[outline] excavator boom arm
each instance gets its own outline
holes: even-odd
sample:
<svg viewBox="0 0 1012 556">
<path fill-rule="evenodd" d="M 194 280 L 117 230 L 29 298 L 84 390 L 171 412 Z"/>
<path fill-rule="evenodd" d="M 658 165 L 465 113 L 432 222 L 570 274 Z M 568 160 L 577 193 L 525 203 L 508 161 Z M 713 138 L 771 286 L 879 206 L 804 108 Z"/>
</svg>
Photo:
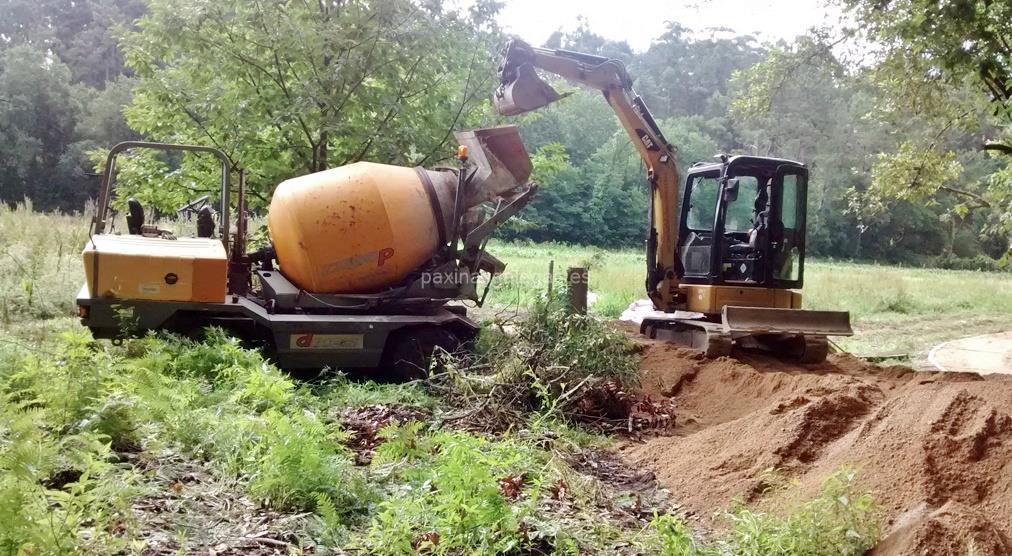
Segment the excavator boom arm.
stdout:
<svg viewBox="0 0 1012 556">
<path fill-rule="evenodd" d="M 503 115 L 515 115 L 535 110 L 562 98 L 552 87 L 540 79 L 536 70 L 552 73 L 583 86 L 601 91 L 631 139 L 646 168 L 650 190 L 649 227 L 647 242 L 647 292 L 657 309 L 673 312 L 681 301 L 679 291 L 680 261 L 677 255 L 677 239 L 679 226 L 678 197 L 681 178 L 678 171 L 674 147 L 668 143 L 643 101 L 633 90 L 632 81 L 621 62 L 603 57 L 567 51 L 536 48 L 514 39 L 507 46 L 503 61 L 499 69 L 500 83 L 493 99 L 497 108 Z"/>
</svg>

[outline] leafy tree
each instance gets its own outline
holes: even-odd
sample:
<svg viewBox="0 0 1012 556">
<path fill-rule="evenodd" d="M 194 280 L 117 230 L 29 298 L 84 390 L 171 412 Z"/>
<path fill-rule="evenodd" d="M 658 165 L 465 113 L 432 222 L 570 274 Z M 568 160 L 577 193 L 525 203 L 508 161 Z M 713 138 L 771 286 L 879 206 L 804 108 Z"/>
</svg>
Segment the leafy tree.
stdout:
<svg viewBox="0 0 1012 556">
<path fill-rule="evenodd" d="M 124 108 L 132 102 L 132 90 L 135 83 L 135 78 L 121 77 L 116 80 L 107 82 L 103 90 L 87 90 L 91 97 L 85 100 L 77 131 L 81 138 L 103 148 L 108 148 L 119 142 L 142 139 L 139 134 L 128 126 L 123 113 Z"/>
<path fill-rule="evenodd" d="M 145 0 L 7 0 L 0 5 L 0 33 L 10 45 L 29 45 L 55 55 L 67 65 L 71 72 L 71 81 L 101 89 L 107 81 L 114 80 L 124 72 L 123 59 L 118 50 L 115 29 L 126 25 L 143 14 L 145 7 Z"/>
<path fill-rule="evenodd" d="M 30 197 L 39 208 L 80 207 L 91 192 L 79 182 L 84 177 L 79 167 L 84 158 L 83 148 L 74 144 L 74 131 L 81 104 L 70 81 L 71 70 L 56 58 L 31 46 L 21 45 L 7 49 L 0 57 L 0 146 L 0 199 L 12 204 Z"/>
<path fill-rule="evenodd" d="M 596 117 L 611 123 L 614 130 L 581 164 L 576 163 L 563 145 L 573 144 L 580 145 L 583 137 L 578 126 L 562 126 L 538 130 L 537 135 L 544 140 L 552 138 L 557 141 L 542 146 L 532 158 L 535 170 L 534 179 L 542 186 L 536 198 L 522 214 L 523 222 L 510 228 L 502 236 L 511 239 L 520 238 L 538 241 L 558 241 L 613 246 L 639 245 L 643 240 L 646 228 L 647 197 L 645 168 L 625 132 L 617 129 L 614 115 L 603 99 L 592 98 L 599 104 L 605 106 L 607 113 L 598 115 L 586 105 L 591 114 L 585 114 L 583 120 L 585 129 L 601 129 Z M 709 159 L 718 150 L 716 144 L 702 127 L 699 117 L 693 118 L 674 118 L 660 122 L 663 131 L 679 145 L 679 162 L 683 169 L 697 161 Z M 567 99 L 556 105 L 556 114 L 576 117 L 584 105 Z M 524 125 L 538 125 L 541 121 L 536 120 Z"/>
<path fill-rule="evenodd" d="M 898 100 L 896 91 L 909 85 L 890 73 L 888 61 L 870 68 L 842 63 L 835 53 L 835 46 L 848 35 L 830 41 L 826 33 L 818 33 L 772 50 L 763 62 L 736 75 L 732 113 L 746 130 L 744 134 L 756 152 L 796 158 L 809 164 L 813 172 L 809 197 L 809 247 L 813 254 L 911 261 L 910 252 L 924 256 L 951 251 L 954 239 L 965 226 L 973 226 L 976 232 L 988 236 L 988 221 L 968 214 L 989 205 L 984 185 L 998 167 L 984 163 L 966 146 L 975 140 L 966 128 L 937 124 L 938 119 L 921 110 L 899 110 L 900 104 L 936 105 L 935 116 L 944 110 L 956 115 L 982 114 L 972 109 L 974 99 L 963 89 L 944 87 L 931 90 L 942 97 L 931 99 L 908 91 Z M 965 172 L 961 160 L 971 161 L 972 171 Z M 903 240 L 914 235 L 924 238 L 922 242 Z"/>
<path fill-rule="evenodd" d="M 559 89 L 573 89 L 571 95 L 565 99 L 530 114 L 521 124 L 521 131 L 526 146 L 532 152 L 536 152 L 542 147 L 555 142 L 562 142 L 571 163 L 581 165 L 591 157 L 597 149 L 619 130 L 618 123 L 611 108 L 599 92 L 585 89 L 575 89 L 564 84 L 557 84 Z"/>
<path fill-rule="evenodd" d="M 1007 120 L 1012 118 L 1012 41 L 1009 37 L 1009 30 L 1012 26 L 1012 7 L 1009 3 L 985 0 L 842 0 L 861 23 L 867 37 L 885 47 L 884 59 L 898 64 L 891 70 L 906 69 L 906 73 L 899 76 L 910 85 L 926 86 L 943 84 L 958 89 L 969 79 L 986 94 L 996 114 Z M 1012 143 L 1000 142 L 994 145 L 995 150 L 1012 154 Z"/>
<path fill-rule="evenodd" d="M 882 58 L 875 70 L 875 77 L 881 88 L 885 116 L 923 119 L 935 132 L 902 143 L 899 148 L 881 159 L 875 187 L 883 194 L 934 202 L 946 202 L 950 209 L 947 217 L 952 221 L 965 219 L 970 212 L 984 212 L 988 223 L 981 231 L 983 236 L 1003 235 L 1008 249 L 1012 254 L 1012 186 L 1007 182 L 1007 171 L 998 171 L 971 184 L 954 184 L 954 166 L 945 163 L 954 158 L 953 139 L 971 139 L 983 148 L 1004 157 L 1006 165 L 1012 155 L 1012 46 L 1008 32 L 1012 25 L 1012 4 L 987 0 L 842 0 L 862 24 L 863 37 L 881 47 Z M 911 192 L 898 192 L 895 180 L 901 177 L 918 178 L 906 184 Z M 944 165 L 948 172 L 932 172 Z"/>
<path fill-rule="evenodd" d="M 625 63 L 631 62 L 635 55 L 626 41 L 613 41 L 596 34 L 589 28 L 589 24 L 583 16 L 577 16 L 577 28 L 571 32 L 565 33 L 557 31 L 548 38 L 544 46 L 547 48 L 562 49 L 598 55 L 619 60 Z"/>
<path fill-rule="evenodd" d="M 121 107 L 130 98 L 130 83 L 125 80 L 116 81 L 124 71 L 122 58 L 117 48 L 114 30 L 127 25 L 145 10 L 144 0 L 10 0 L 0 4 L 0 51 L 3 57 L 3 90 L 0 94 L 0 135 L 4 139 L 0 149 L 0 199 L 11 204 L 29 196 L 37 208 L 79 210 L 87 199 L 96 196 L 98 181 L 85 174 L 90 165 L 87 153 L 90 149 L 137 137 L 126 126 Z"/>
<path fill-rule="evenodd" d="M 793 44 L 772 49 L 761 63 L 735 74 L 732 81 L 731 117 L 748 153 L 794 159 L 807 164 L 811 171 L 809 187 L 808 248 L 811 255 L 856 257 L 861 253 L 862 237 L 866 231 L 879 232 L 873 225 L 874 215 L 863 203 L 850 199 L 866 190 L 868 185 L 863 168 L 868 150 L 874 149 L 883 133 L 874 123 L 862 118 L 870 107 L 857 82 L 853 80 L 825 42 L 805 36 Z"/>
<path fill-rule="evenodd" d="M 726 115 L 726 104 L 720 100 L 729 92 L 730 79 L 734 72 L 748 68 L 762 59 L 763 50 L 750 35 L 719 39 L 716 34 L 696 40 L 689 30 L 671 21 L 666 32 L 655 40 L 644 55 L 638 57 L 631 70 L 638 79 L 639 92 L 659 118 L 677 115 L 703 115 L 709 118 Z"/>
<path fill-rule="evenodd" d="M 569 156 L 563 144 L 555 142 L 542 146 L 532 157 L 534 172 L 531 178 L 541 186 L 537 194 L 529 206 L 524 209 L 519 218 L 509 222 L 499 235 L 506 239 L 526 239 L 536 241 L 555 241 L 577 243 L 595 243 L 594 233 L 601 229 L 594 223 L 591 213 L 591 196 L 582 179 L 580 171 L 571 164 Z"/>
<path fill-rule="evenodd" d="M 583 178 L 590 186 L 586 194 L 590 196 L 592 221 L 595 228 L 593 235 L 599 245 L 620 246 L 641 243 L 645 237 L 648 200 L 646 189 L 645 170 L 625 131 L 618 131 L 594 153 L 593 157 L 583 169 Z"/>
<path fill-rule="evenodd" d="M 488 1 L 477 2 L 466 12 L 447 8 L 442 1 L 376 0 L 308 3 L 302 2 L 151 0 L 149 12 L 122 41 L 128 65 L 140 78 L 127 116 L 131 127 L 154 140 L 215 145 L 224 151 L 232 163 L 248 168 L 251 193 L 263 201 L 277 183 L 291 176 L 366 159 L 405 165 L 426 164 L 445 158 L 451 133 L 475 117 L 494 80 L 494 54 L 500 40 L 493 18 L 498 5 Z"/>
</svg>

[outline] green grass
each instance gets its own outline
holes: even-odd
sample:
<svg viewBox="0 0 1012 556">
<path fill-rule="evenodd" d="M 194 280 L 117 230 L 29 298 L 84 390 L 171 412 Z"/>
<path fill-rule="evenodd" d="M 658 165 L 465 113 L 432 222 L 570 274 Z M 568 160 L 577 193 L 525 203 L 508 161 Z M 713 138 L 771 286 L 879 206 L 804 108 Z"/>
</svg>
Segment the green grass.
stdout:
<svg viewBox="0 0 1012 556">
<path fill-rule="evenodd" d="M 1007 330 L 1012 324 L 1007 316 L 1012 313 L 1012 273 L 1001 273 L 887 266 L 844 262 L 808 261 L 805 268 L 804 307 L 812 309 L 850 311 L 856 335 L 836 340 L 843 348 L 860 355 L 908 355 L 916 359 L 937 342 L 970 335 Z M 491 243 L 488 250 L 508 264 L 507 272 L 494 287 L 489 301 L 497 307 L 526 306 L 547 292 L 549 260 L 554 260 L 556 292 L 563 292 L 566 267 L 587 266 L 590 270 L 590 291 L 598 297 L 591 311 L 605 317 L 617 317 L 633 300 L 645 298 L 643 279 L 645 273 L 642 252 L 633 249 L 615 250 L 556 244 Z"/>
<path fill-rule="evenodd" d="M 556 296 L 564 296 L 567 267 L 585 267 L 589 269 L 590 291 L 597 296 L 593 306 L 593 313 L 615 318 L 634 300 L 644 297 L 645 262 L 642 253 L 634 250 L 614 250 L 549 243 L 539 244 L 491 242 L 488 251 L 508 264 L 507 272 L 494 283 L 490 299 L 491 304 L 502 307 L 517 306 L 527 306 L 546 295 L 548 287 L 549 262 L 554 260 L 553 289 Z"/>
<path fill-rule="evenodd" d="M 73 314 L 75 297 L 83 282 L 81 253 L 88 235 L 88 223 L 85 217 L 78 215 L 46 214 L 34 212 L 29 204 L 12 209 L 0 202 L 0 268 L 5 269 L 0 274 L 0 326 L 28 319 L 43 319 Z"/>
<path fill-rule="evenodd" d="M 499 435 L 435 428 L 450 405 L 419 385 L 387 385 L 351 381 L 341 376 L 313 384 L 298 382 L 234 340 L 212 330 L 204 343 L 167 336 L 150 336 L 117 344 L 92 341 L 86 331 L 57 321 L 42 338 L 0 342 L 0 497 L 0 553 L 50 554 L 139 552 L 152 533 L 171 533 L 190 519 L 189 515 L 157 517 L 159 532 L 135 508 L 142 499 L 164 495 L 163 463 L 182 460 L 211 471 L 220 496 L 242 497 L 278 513 L 312 517 L 286 536 L 318 552 L 352 549 L 372 554 L 414 554 L 418 550 L 438 554 L 520 552 L 564 546 L 586 553 L 611 553 L 615 546 L 634 547 L 642 554 L 656 534 L 628 524 L 612 524 L 599 507 L 615 495 L 594 479 L 575 472 L 560 456 L 584 446 L 605 444 L 598 437 L 542 417 Z M 357 466 L 340 410 L 382 403 L 438 413 L 432 421 L 393 425 L 375 431 L 381 442 L 371 466 Z M 561 507 L 552 497 L 560 484 L 579 486 Z M 179 550 L 207 549 L 179 536 Z M 230 514 L 238 529 L 244 516 Z M 579 355 L 565 355 L 575 363 Z"/>
</svg>

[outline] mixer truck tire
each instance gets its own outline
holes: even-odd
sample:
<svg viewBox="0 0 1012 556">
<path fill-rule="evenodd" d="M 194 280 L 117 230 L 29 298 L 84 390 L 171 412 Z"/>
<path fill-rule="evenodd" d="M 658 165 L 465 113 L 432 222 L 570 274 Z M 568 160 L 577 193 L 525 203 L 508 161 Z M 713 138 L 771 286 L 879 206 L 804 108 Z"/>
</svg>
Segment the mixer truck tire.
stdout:
<svg viewBox="0 0 1012 556">
<path fill-rule="evenodd" d="M 389 336 L 380 365 L 383 378 L 395 382 L 400 382 L 426 378 L 428 373 L 433 353 L 441 350 L 450 353 L 457 351 L 462 345 L 461 339 L 445 328 L 436 326 L 407 327 L 396 331 Z"/>
</svg>

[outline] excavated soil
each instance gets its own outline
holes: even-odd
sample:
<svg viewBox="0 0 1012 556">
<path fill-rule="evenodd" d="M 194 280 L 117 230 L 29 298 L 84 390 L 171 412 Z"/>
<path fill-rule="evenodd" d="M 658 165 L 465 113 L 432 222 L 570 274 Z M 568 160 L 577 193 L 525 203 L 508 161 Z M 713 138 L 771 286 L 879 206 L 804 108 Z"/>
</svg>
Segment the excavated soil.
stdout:
<svg viewBox="0 0 1012 556">
<path fill-rule="evenodd" d="M 870 491 L 884 512 L 883 537 L 873 554 L 1012 554 L 1012 382 L 1012 375 L 920 372 L 903 367 L 879 367 L 846 355 L 832 355 L 824 364 L 796 365 L 754 352 L 711 360 L 664 342 L 636 338 L 644 347 L 641 369 L 641 392 L 656 399 L 669 398 L 675 407 L 675 425 L 669 434 L 623 445 L 621 454 L 630 465 L 648 467 L 679 502 L 705 520 L 737 499 L 773 510 L 816 494 L 823 479 L 843 466 L 856 467 L 860 486 Z M 799 488 L 769 488 L 786 482 Z"/>
</svg>

